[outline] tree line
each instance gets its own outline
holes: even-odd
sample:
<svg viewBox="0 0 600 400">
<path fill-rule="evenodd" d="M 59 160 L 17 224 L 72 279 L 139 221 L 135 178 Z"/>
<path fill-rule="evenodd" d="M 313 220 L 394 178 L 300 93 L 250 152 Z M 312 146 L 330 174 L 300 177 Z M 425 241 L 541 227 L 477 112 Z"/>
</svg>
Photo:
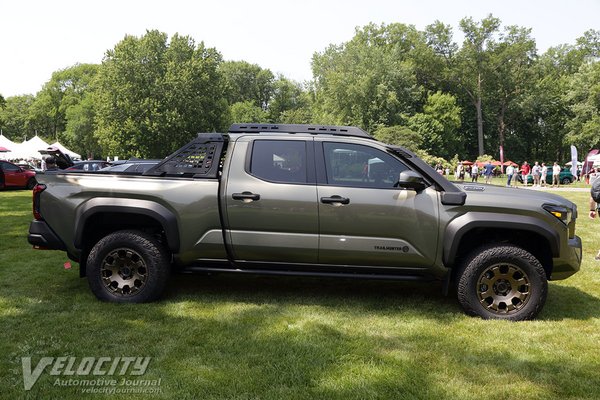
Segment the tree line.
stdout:
<svg viewBox="0 0 600 400">
<path fill-rule="evenodd" d="M 466 17 L 459 24 L 464 40 L 460 45 L 455 42 L 452 26 L 437 21 L 422 30 L 400 23 L 369 25 L 359 28 L 347 43 L 333 44 L 312 56 L 313 80 L 300 83 L 246 61 L 225 61 L 217 49 L 195 42 L 193 38 L 150 30 L 140 37 L 127 36 L 104 54 L 101 64 L 79 64 L 57 71 L 36 95 L 0 97 L 0 126 L 7 137 L 19 142 L 37 132 L 51 141 L 58 140 L 84 156 L 97 158 L 108 156 L 161 158 L 180 147 L 200 132 L 225 131 L 232 122 L 312 123 L 360 126 L 387 143 L 404 145 L 432 162 L 446 163 L 460 159 L 499 159 L 499 147 L 503 146 L 505 157 L 514 160 L 567 161 L 570 157 L 569 145 L 574 144 L 581 153 L 600 145 L 600 31 L 589 30 L 573 44 L 561 44 L 539 55 L 530 28 L 502 25 L 500 20 L 490 15 L 478 22 Z"/>
</svg>

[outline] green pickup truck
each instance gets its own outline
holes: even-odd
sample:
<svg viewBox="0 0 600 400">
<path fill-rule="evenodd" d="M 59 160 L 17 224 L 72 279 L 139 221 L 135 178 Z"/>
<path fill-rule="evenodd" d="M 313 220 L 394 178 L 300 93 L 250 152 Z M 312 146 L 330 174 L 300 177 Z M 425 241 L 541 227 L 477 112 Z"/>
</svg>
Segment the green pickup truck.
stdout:
<svg viewBox="0 0 600 400">
<path fill-rule="evenodd" d="M 582 253 L 581 239 L 575 235 L 577 212 L 575 204 L 557 195 L 489 185 L 451 183 L 406 148 L 381 143 L 359 128 L 339 126 L 236 124 L 225 134 L 201 133 L 190 143 L 145 171 L 136 173 L 112 172 L 54 171 L 39 175 L 33 196 L 34 219 L 29 228 L 28 242 L 39 248 L 62 250 L 80 265 L 80 276 L 86 276 L 92 291 L 99 299 L 117 302 L 144 302 L 159 299 L 173 271 L 423 281 L 442 281 L 445 293 L 455 289 L 459 302 L 468 314 L 487 318 L 515 320 L 533 319 L 543 307 L 547 293 L 547 281 L 567 278 L 579 270 Z"/>
</svg>

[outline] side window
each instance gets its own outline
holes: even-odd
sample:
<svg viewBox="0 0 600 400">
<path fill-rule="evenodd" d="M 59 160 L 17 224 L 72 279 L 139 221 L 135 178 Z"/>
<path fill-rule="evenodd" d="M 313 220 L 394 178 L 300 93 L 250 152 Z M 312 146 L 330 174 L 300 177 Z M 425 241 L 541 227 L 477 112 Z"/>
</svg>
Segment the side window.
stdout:
<svg viewBox="0 0 600 400">
<path fill-rule="evenodd" d="M 3 170 L 6 171 L 12 172 L 16 172 L 20 171 L 20 168 L 14 165 L 7 163 L 3 163 Z"/>
<path fill-rule="evenodd" d="M 354 144 L 323 142 L 326 167 L 327 179 L 329 185 L 374 188 L 393 188 L 397 182 L 400 172 L 408 169 L 402 162 L 383 151 L 366 146 Z"/>
<path fill-rule="evenodd" d="M 303 141 L 297 141 L 257 140 L 253 142 L 252 153 L 249 171 L 254 176 L 268 181 L 286 183 L 307 183 L 307 156 L 306 143 Z"/>
</svg>

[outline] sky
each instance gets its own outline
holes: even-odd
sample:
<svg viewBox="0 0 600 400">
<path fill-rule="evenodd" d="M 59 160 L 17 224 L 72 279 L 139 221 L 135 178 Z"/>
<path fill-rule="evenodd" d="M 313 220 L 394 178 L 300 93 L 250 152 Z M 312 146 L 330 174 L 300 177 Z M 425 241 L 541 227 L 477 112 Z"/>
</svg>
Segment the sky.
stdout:
<svg viewBox="0 0 600 400">
<path fill-rule="evenodd" d="M 372 22 L 376 24 L 402 23 L 413 25 L 420 30 L 437 20 L 454 26 L 455 38 L 460 43 L 458 24 L 464 16 L 479 21 L 491 13 L 502 21 L 502 26 L 515 25 L 530 28 L 540 53 L 559 44 L 572 44 L 588 29 L 600 30 L 600 0 L 400 0 L 295 0 L 214 0 L 209 2 L 198 0 L 105 0 L 101 1 L 45 0 L 0 0 L 0 94 L 6 97 L 24 94 L 36 94 L 51 77 L 53 72 L 80 63 L 101 63 L 106 51 L 112 48 L 127 35 L 141 36 L 148 30 L 157 29 L 170 35 L 188 35 L 196 41 L 217 49 L 226 60 L 245 60 L 300 82 L 312 79 L 311 59 L 314 52 L 322 52 L 329 44 L 339 44 L 349 41 L 357 28 Z"/>
</svg>

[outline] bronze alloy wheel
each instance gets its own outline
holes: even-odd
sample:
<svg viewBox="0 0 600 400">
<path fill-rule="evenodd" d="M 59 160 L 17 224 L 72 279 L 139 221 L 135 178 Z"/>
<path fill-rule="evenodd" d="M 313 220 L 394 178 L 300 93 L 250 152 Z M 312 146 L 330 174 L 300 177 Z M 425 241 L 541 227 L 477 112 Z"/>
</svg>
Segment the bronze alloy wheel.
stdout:
<svg viewBox="0 0 600 400">
<path fill-rule="evenodd" d="M 129 248 L 119 248 L 110 252 L 102 261 L 100 270 L 102 281 L 108 291 L 119 296 L 129 296 L 134 295 L 143 289 L 148 277 L 148 269 L 144 260 L 137 252 Z"/>
<path fill-rule="evenodd" d="M 479 277 L 477 283 L 477 289 L 478 299 L 482 306 L 491 312 L 498 314 L 509 315 L 517 312 L 525 306 L 531 297 L 530 287 L 531 287 L 529 279 L 526 273 L 516 265 L 504 263 L 499 263 L 491 266 L 484 271 Z"/>
</svg>

